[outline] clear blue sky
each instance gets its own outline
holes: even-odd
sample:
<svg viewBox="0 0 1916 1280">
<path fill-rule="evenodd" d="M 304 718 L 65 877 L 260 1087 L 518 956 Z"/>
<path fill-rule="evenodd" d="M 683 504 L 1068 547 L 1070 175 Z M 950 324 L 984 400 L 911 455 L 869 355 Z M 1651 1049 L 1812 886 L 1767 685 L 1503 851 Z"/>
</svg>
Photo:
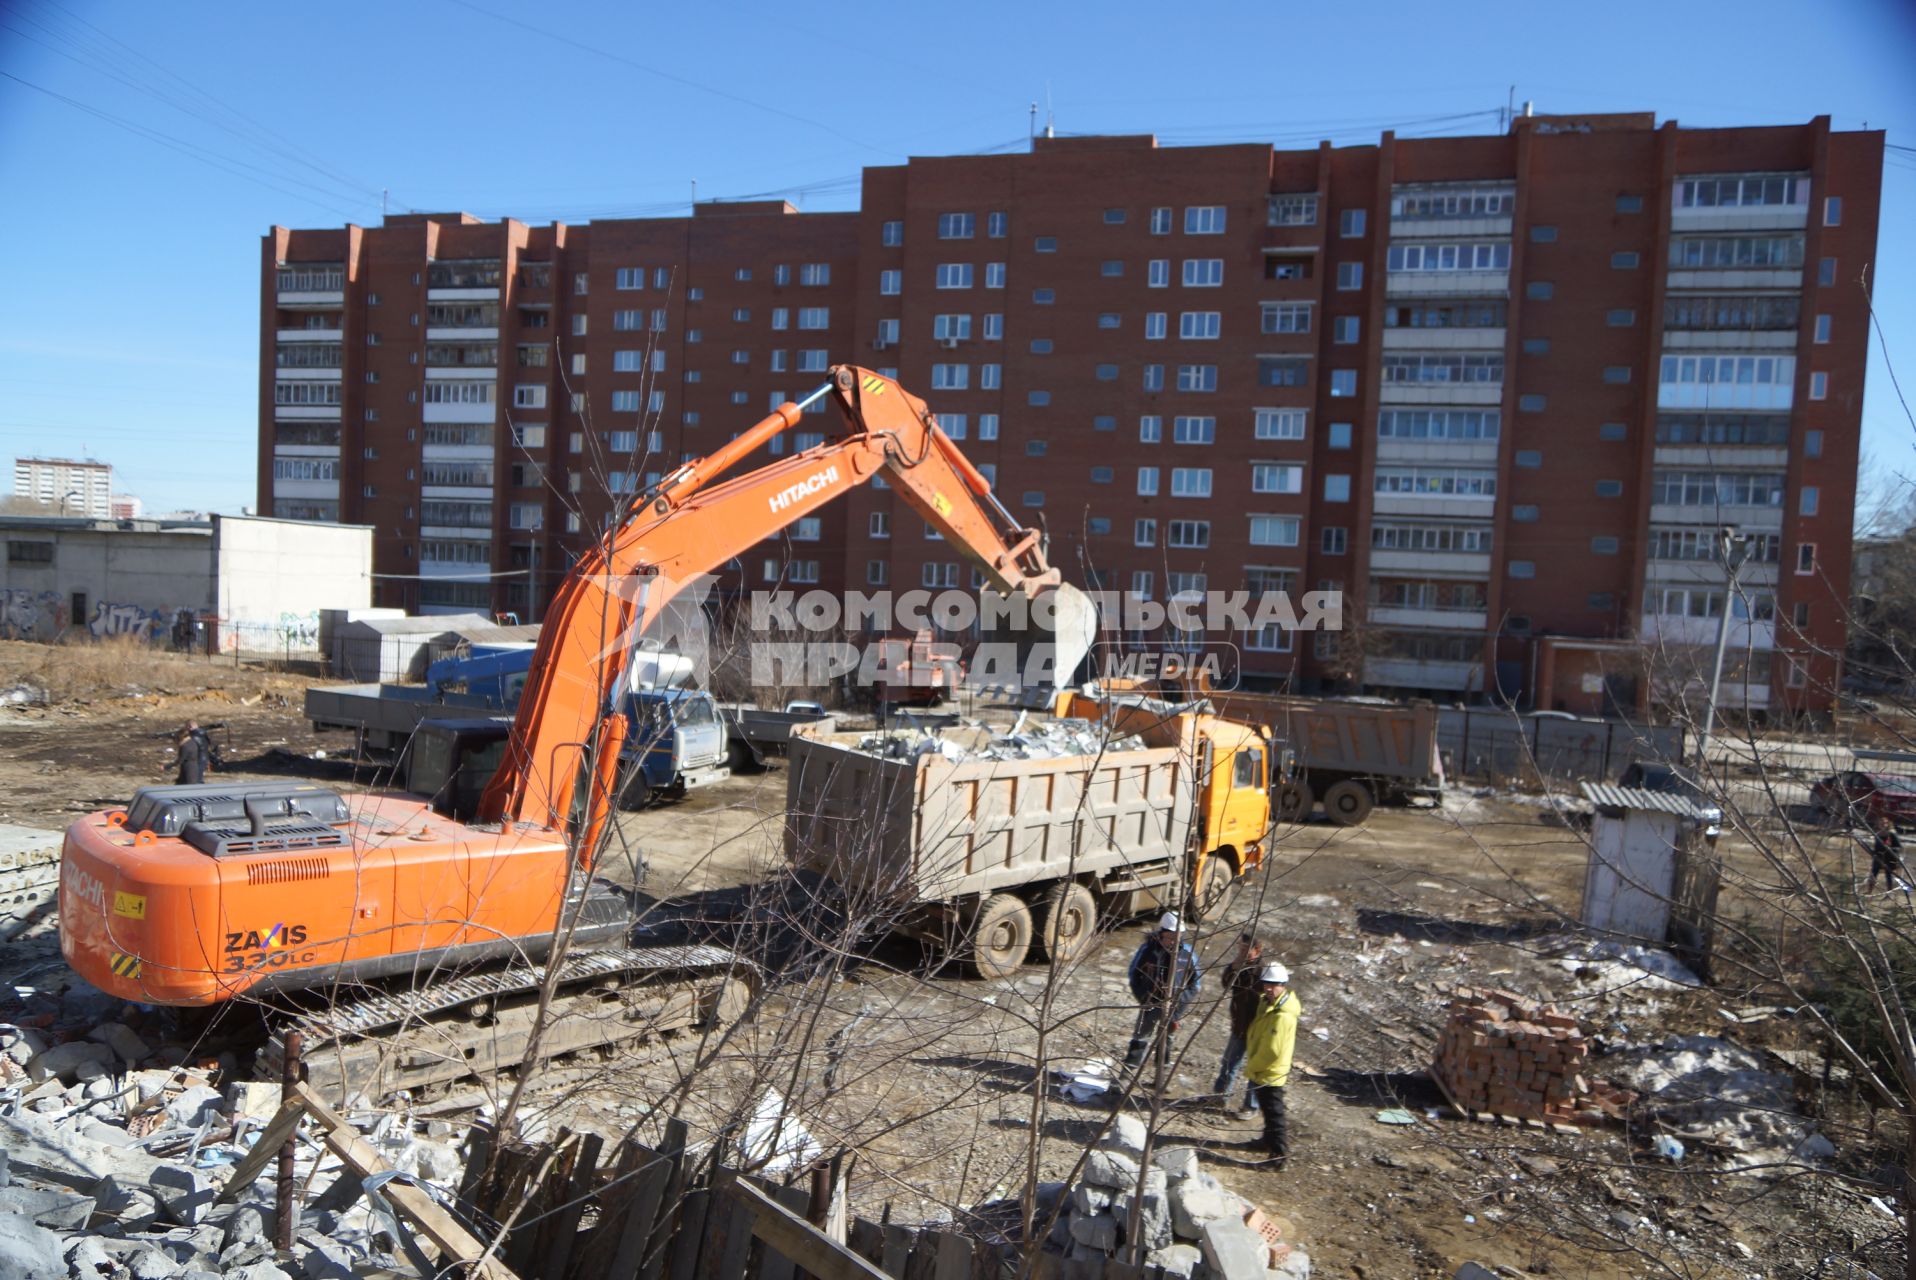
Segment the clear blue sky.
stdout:
<svg viewBox="0 0 1916 1280">
<path fill-rule="evenodd" d="M 1490 132 L 1511 88 L 1542 111 L 1646 110 L 1696 126 L 1802 122 L 1828 112 L 1837 128 L 1887 127 L 1890 142 L 1916 148 L 1916 5 L 1879 0 L 1451 4 L 1004 4 L 681 5 L 463 0 L 339 0 L 325 5 L 159 4 L 104 0 L 0 0 L 0 230 L 8 263 L 0 332 L 0 453 L 92 454 L 118 467 L 121 486 L 154 507 L 235 510 L 254 501 L 259 236 L 270 227 L 377 223 L 383 188 L 395 206 L 544 220 L 683 212 L 695 179 L 701 198 L 781 192 L 808 210 L 855 207 L 859 168 L 908 156 L 1022 147 L 1031 102 L 1049 103 L 1061 132 L 1156 132 L 1163 141 L 1371 142 L 1387 126 L 1407 135 Z M 1876 304 L 1897 372 L 1916 396 L 1916 151 L 1892 155 L 1887 167 Z M 1873 349 L 1864 433 L 1878 470 L 1916 476 L 1916 436 Z"/>
</svg>

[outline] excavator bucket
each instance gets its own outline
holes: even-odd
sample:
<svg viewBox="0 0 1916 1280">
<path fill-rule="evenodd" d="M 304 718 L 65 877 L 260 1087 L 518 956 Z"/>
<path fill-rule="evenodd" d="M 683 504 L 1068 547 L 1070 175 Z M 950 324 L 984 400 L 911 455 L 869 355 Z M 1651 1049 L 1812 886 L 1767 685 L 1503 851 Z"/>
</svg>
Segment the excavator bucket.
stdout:
<svg viewBox="0 0 1916 1280">
<path fill-rule="evenodd" d="M 1024 706 L 1048 705 L 1057 690 L 1072 687 L 1089 678 L 1088 665 L 1098 626 L 1096 606 L 1090 595 L 1073 586 L 1064 583 L 1040 588 L 1031 599 L 1008 598 L 987 587 L 981 593 L 981 639 L 966 679 L 974 693 L 997 697 Z"/>
</svg>

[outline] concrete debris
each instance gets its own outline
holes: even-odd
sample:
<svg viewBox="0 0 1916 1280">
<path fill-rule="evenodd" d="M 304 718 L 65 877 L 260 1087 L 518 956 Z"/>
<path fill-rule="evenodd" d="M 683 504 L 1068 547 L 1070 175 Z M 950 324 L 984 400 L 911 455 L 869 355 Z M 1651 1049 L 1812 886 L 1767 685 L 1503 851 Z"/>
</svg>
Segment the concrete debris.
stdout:
<svg viewBox="0 0 1916 1280">
<path fill-rule="evenodd" d="M 739 1144 L 743 1166 L 773 1176 L 808 1166 L 819 1158 L 822 1149 L 779 1091 L 768 1087 L 756 1103 Z"/>
<path fill-rule="evenodd" d="M 1094 723 L 1080 719 L 1034 720 L 1022 713 L 1011 729 L 1002 731 L 979 723 L 966 722 L 937 729 L 895 730 L 862 735 L 857 742 L 857 751 L 890 759 L 911 760 L 935 753 L 955 764 L 973 760 L 1012 761 L 1109 754 L 1147 749 L 1144 740 L 1136 736 L 1106 737 Z"/>
<path fill-rule="evenodd" d="M 1722 1038 L 1706 1036 L 1670 1036 L 1655 1044 L 1620 1050 L 1601 1059 L 1606 1071 L 1642 1094 L 1642 1108 L 1679 1142 L 1720 1154 L 1719 1169 L 1775 1175 L 1791 1173 L 1790 1165 L 1827 1159 L 1834 1146 L 1795 1111 L 1795 1085 L 1789 1073 L 1769 1070 L 1759 1055 Z"/>
</svg>

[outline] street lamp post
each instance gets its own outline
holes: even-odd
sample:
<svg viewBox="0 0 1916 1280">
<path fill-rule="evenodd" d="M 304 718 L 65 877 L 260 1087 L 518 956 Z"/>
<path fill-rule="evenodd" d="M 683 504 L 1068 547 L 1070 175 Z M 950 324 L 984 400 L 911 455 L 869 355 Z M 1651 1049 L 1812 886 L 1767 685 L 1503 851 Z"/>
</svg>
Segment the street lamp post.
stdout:
<svg viewBox="0 0 1916 1280">
<path fill-rule="evenodd" d="M 1725 525 L 1719 529 L 1718 557 L 1726 573 L 1726 594 L 1719 620 L 1719 626 L 1707 704 L 1697 745 L 1696 764 L 1699 771 L 1707 767 L 1707 750 L 1714 727 L 1721 679 L 1724 667 L 1732 611 L 1737 594 L 1739 572 L 1749 553 L 1748 537 L 1733 526 Z"/>
</svg>

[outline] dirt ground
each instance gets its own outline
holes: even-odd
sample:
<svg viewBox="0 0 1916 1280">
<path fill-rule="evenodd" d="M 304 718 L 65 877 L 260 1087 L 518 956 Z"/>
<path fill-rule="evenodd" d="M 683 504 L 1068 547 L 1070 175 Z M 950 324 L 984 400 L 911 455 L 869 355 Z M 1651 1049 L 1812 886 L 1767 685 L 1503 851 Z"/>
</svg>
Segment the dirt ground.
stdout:
<svg viewBox="0 0 1916 1280">
<path fill-rule="evenodd" d="M 1603 1041 L 1643 1043 L 1670 1034 L 1726 1035 L 1725 991 L 1601 992 L 1580 981 L 1571 938 L 1587 857 L 1583 841 L 1537 799 L 1456 793 L 1435 810 L 1380 810 L 1360 829 L 1313 823 L 1283 832 L 1264 868 L 1245 879 L 1225 918 L 1200 938 L 1206 985 L 1157 1115 L 1159 1145 L 1196 1145 L 1224 1184 L 1288 1221 L 1324 1276 L 1450 1276 L 1467 1260 L 1506 1274 L 1580 1277 L 1865 1274 L 1820 1260 L 1864 1255 L 1879 1273 L 1901 1267 L 1897 1228 L 1867 1197 L 1893 1194 L 1861 1177 L 1722 1175 L 1704 1158 L 1673 1166 L 1648 1155 L 1648 1133 L 1615 1127 L 1565 1135 L 1451 1119 L 1424 1071 L 1456 985 L 1499 986 L 1551 1000 L 1586 1018 Z M 1040 1070 L 1121 1055 L 1134 1012 L 1123 978 L 1143 922 L 1109 920 L 1098 944 L 1050 983 L 1042 965 L 998 983 L 925 968 L 916 944 L 882 942 L 835 980 L 796 984 L 737 1034 L 736 1063 L 809 1064 L 773 1080 L 825 1146 L 856 1144 L 855 1208 L 874 1217 L 887 1202 L 900 1221 L 993 1199 L 1022 1184 L 1034 1122 L 1041 1178 L 1063 1178 L 1111 1108 L 1032 1088 Z M 374 783 L 375 774 L 341 759 L 341 735 L 315 735 L 299 714 L 305 679 L 144 653 L 71 676 L 51 702 L 6 695 L 48 675 L 49 649 L 0 641 L 0 821 L 56 829 L 81 812 L 124 803 L 136 785 L 172 780 L 165 734 L 191 717 L 212 724 L 235 776 L 302 776 L 348 788 Z M 786 775 L 777 766 L 623 818 L 607 872 L 630 883 L 642 857 L 645 896 L 688 911 L 734 898 L 780 865 Z M 1225 1036 L 1216 978 L 1239 930 L 1250 927 L 1292 968 L 1305 1012 L 1291 1099 L 1295 1158 L 1280 1174 L 1249 1166 L 1239 1143 L 1257 1130 L 1206 1100 Z M 555 1121 L 617 1133 L 643 1120 L 656 1096 L 657 1059 L 608 1065 L 583 1085 L 553 1077 Z M 1796 1047 L 1794 1023 L 1776 1019 L 1729 1031 L 1756 1047 Z M 1883 1151 L 1853 1146 L 1837 1158 L 1852 1176 L 1883 1163 Z M 1379 1110 L 1402 1107 L 1415 1123 L 1382 1125 Z"/>
</svg>

